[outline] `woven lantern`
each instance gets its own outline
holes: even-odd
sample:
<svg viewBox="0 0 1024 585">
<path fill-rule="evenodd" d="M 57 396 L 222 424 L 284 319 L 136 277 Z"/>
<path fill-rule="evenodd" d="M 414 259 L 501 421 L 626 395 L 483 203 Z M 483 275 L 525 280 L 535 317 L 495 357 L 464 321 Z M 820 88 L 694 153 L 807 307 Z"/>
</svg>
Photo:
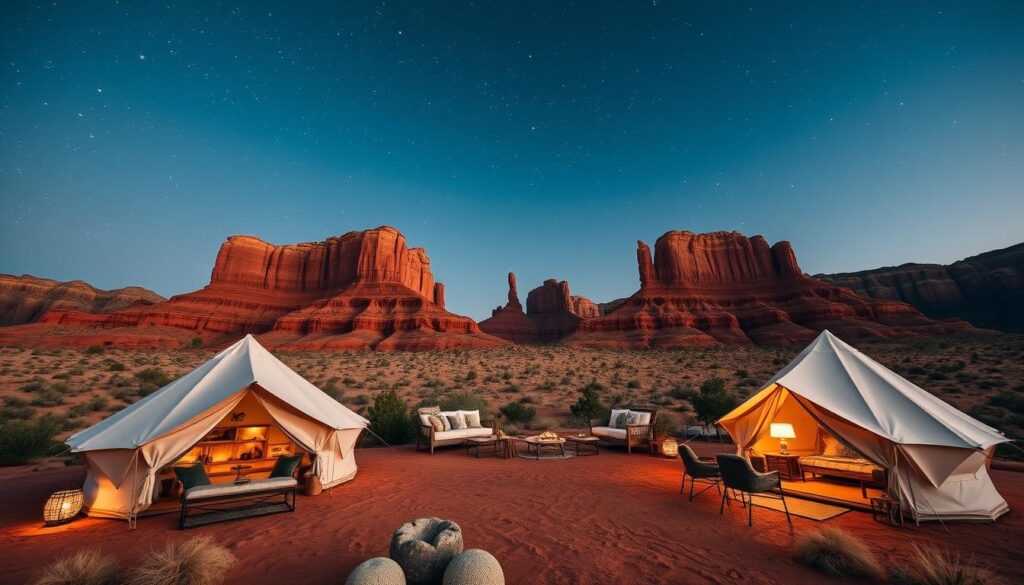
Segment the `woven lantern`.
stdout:
<svg viewBox="0 0 1024 585">
<path fill-rule="evenodd" d="M 46 502 L 43 512 L 45 524 L 51 526 L 68 522 L 78 515 L 82 508 L 83 504 L 83 493 L 81 489 L 71 489 L 69 490 L 61 490 L 53 493 Z"/>
<path fill-rule="evenodd" d="M 661 443 L 661 452 L 664 457 L 674 458 L 678 456 L 678 443 L 676 439 L 671 437 L 666 437 Z"/>
</svg>

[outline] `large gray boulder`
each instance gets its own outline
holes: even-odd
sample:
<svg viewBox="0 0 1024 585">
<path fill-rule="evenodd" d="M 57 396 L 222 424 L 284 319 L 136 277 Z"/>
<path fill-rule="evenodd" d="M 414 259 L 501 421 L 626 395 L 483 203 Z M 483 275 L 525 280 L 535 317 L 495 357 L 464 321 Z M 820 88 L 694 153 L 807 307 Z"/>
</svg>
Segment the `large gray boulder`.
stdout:
<svg viewBox="0 0 1024 585">
<path fill-rule="evenodd" d="M 346 580 L 345 585 L 406 585 L 406 580 L 401 566 L 391 559 L 383 557 L 376 557 L 363 562 L 355 568 Z"/>
<path fill-rule="evenodd" d="M 449 564 L 444 574 L 443 585 L 504 585 L 505 581 L 502 568 L 496 558 L 486 551 L 479 549 L 472 549 L 464 552 L 453 559 Z"/>
<path fill-rule="evenodd" d="M 389 556 L 400 565 L 404 572 L 408 585 L 440 585 L 449 562 L 463 551 L 462 529 L 454 522 L 437 518 L 419 518 L 400 526 L 394 533 L 391 541 Z"/>
</svg>

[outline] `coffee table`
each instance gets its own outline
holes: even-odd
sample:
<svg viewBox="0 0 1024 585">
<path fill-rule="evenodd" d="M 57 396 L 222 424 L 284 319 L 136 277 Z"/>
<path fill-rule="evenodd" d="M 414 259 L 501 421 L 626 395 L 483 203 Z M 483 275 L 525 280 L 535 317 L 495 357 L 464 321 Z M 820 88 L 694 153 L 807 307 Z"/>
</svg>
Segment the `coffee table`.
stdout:
<svg viewBox="0 0 1024 585">
<path fill-rule="evenodd" d="M 538 435 L 524 438 L 524 440 L 527 444 L 528 452 L 528 456 L 532 451 L 536 451 L 536 458 L 540 460 L 540 451 L 542 447 L 557 447 L 561 455 L 564 456 L 564 445 L 566 440 L 564 438 L 560 438 L 552 440 L 541 440 Z"/>
<path fill-rule="evenodd" d="M 592 446 L 592 450 L 589 449 L 582 454 L 583 456 L 588 455 L 597 455 L 599 439 L 593 436 L 584 436 L 570 435 L 565 437 L 566 440 L 574 444 L 575 454 L 577 456 L 581 456 L 580 445 L 588 445 Z"/>
<path fill-rule="evenodd" d="M 475 454 L 478 459 L 480 456 L 480 448 L 486 446 L 493 446 L 496 455 L 498 451 L 498 438 L 494 435 L 486 437 L 471 437 L 466 439 L 466 444 L 467 454 L 469 454 L 471 449 L 475 449 Z"/>
</svg>

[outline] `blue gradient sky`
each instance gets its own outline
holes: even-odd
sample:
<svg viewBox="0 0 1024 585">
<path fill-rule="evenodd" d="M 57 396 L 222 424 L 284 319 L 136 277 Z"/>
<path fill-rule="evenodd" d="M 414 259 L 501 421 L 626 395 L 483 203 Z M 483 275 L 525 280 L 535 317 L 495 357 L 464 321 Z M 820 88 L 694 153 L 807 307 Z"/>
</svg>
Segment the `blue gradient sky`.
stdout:
<svg viewBox="0 0 1024 585">
<path fill-rule="evenodd" d="M 792 241 L 803 269 L 809 273 L 855 270 L 911 261 L 947 262 L 1024 239 L 1024 3 L 707 3 L 652 1 L 338 4 L 296 9 L 287 3 L 110 3 L 106 2 L 2 3 L 0 24 L 0 272 L 89 281 L 104 288 L 138 283 L 167 296 L 205 285 L 218 247 L 228 234 L 249 233 L 279 244 L 317 239 L 388 223 L 429 252 L 436 277 L 447 284 L 448 308 L 481 319 L 505 299 L 505 271 L 517 271 L 522 293 L 550 277 L 568 279 L 573 291 L 603 302 L 636 291 L 635 239 L 652 242 L 667 229 L 734 230 Z"/>
</svg>

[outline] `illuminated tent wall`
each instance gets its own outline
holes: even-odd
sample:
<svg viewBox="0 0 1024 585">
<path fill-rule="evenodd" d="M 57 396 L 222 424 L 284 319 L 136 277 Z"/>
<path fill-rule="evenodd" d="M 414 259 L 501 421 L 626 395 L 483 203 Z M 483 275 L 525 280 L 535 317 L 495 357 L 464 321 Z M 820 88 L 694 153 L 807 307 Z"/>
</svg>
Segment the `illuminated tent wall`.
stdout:
<svg viewBox="0 0 1024 585">
<path fill-rule="evenodd" d="M 357 469 L 354 454 L 355 442 L 368 421 L 330 397 L 290 369 L 259 344 L 252 336 L 248 335 L 196 369 L 95 425 L 70 437 L 66 442 L 74 452 L 81 454 L 88 470 L 84 487 L 85 509 L 90 516 L 130 518 L 146 510 L 152 504 L 157 472 L 186 454 L 240 404 L 256 404 L 290 440 L 314 458 L 313 472 L 325 488 L 353 479 Z"/>
<path fill-rule="evenodd" d="M 757 393 L 718 422 L 735 438 L 739 455 L 747 455 L 752 450 L 775 450 L 778 440 L 769 438 L 769 425 L 773 422 L 793 423 L 797 438 L 789 442 L 791 452 L 813 452 L 819 427 L 871 462 L 889 471 L 889 495 L 917 520 L 951 519 L 992 521 L 1010 509 L 995 488 L 987 471 L 987 461 L 996 444 L 1009 441 L 1001 432 L 957 410 L 825 331 Z"/>
</svg>

